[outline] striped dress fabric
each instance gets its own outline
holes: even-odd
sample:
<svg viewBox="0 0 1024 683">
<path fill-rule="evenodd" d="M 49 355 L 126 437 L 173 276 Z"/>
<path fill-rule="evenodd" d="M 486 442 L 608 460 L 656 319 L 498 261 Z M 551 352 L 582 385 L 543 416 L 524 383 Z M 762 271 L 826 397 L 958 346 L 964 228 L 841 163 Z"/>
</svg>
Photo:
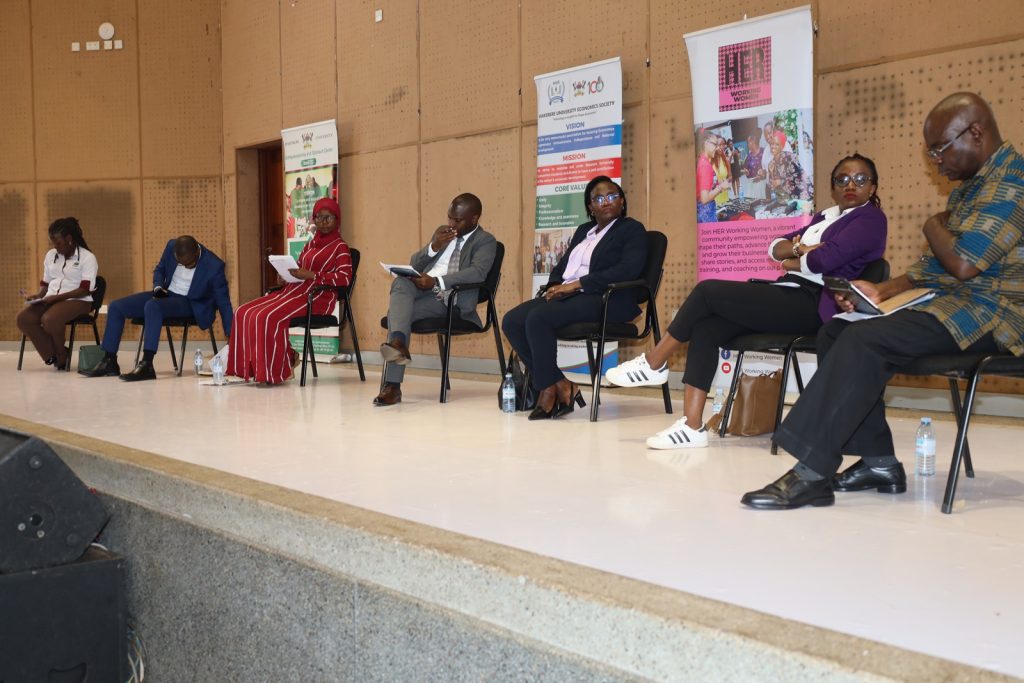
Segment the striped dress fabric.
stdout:
<svg viewBox="0 0 1024 683">
<path fill-rule="evenodd" d="M 235 312 L 230 339 L 226 374 L 269 384 L 278 384 L 291 377 L 288 334 L 290 319 L 305 315 L 308 290 L 319 285 L 346 286 L 351 282 L 352 264 L 348 246 L 336 230 L 326 235 L 316 234 L 304 248 L 297 260 L 299 266 L 316 273 L 315 279 L 285 284 L 283 288 L 241 305 Z M 329 314 L 336 304 L 337 296 L 333 287 L 315 293 L 313 301 L 313 315 Z"/>
</svg>

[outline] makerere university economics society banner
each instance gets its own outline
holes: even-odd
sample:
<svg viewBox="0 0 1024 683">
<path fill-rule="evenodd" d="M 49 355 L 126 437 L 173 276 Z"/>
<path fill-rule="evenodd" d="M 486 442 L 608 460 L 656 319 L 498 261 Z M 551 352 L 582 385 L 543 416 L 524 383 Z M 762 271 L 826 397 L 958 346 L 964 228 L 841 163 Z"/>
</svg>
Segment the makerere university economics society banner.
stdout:
<svg viewBox="0 0 1024 683">
<path fill-rule="evenodd" d="M 622 166 L 622 79 L 620 58 L 616 57 L 598 62 L 535 76 L 538 104 L 537 137 L 536 226 L 533 259 L 533 291 L 546 282 L 549 274 L 564 254 L 577 226 L 588 220 L 582 196 L 586 185 L 594 176 L 605 175 L 621 184 Z M 559 342 L 558 364 L 564 371 L 588 373 L 586 347 L 583 342 Z M 617 346 L 611 342 L 606 345 L 602 369 L 617 365 Z"/>
</svg>

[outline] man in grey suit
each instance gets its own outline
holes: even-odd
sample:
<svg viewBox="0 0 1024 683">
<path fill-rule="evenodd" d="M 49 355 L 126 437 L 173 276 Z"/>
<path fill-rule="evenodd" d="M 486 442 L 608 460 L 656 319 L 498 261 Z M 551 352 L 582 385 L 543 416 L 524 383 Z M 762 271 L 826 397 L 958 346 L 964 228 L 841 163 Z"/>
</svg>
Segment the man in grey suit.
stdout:
<svg viewBox="0 0 1024 683">
<path fill-rule="evenodd" d="M 381 345 L 381 355 L 387 362 L 382 390 L 372 402 L 378 406 L 389 406 L 401 402 L 401 383 L 404 377 L 404 366 L 411 361 L 408 342 L 413 322 L 423 319 L 444 317 L 447 313 L 447 301 L 452 287 L 458 284 L 483 282 L 492 265 L 496 254 L 496 239 L 477 224 L 483 209 L 480 200 L 473 194 L 463 193 L 453 199 L 448 209 L 448 223 L 438 227 L 429 243 L 412 255 L 410 263 L 421 275 L 417 277 L 396 277 L 392 283 L 388 314 L 388 341 Z M 455 300 L 460 318 L 480 325 L 481 321 L 476 311 L 477 292 L 468 292 Z"/>
</svg>

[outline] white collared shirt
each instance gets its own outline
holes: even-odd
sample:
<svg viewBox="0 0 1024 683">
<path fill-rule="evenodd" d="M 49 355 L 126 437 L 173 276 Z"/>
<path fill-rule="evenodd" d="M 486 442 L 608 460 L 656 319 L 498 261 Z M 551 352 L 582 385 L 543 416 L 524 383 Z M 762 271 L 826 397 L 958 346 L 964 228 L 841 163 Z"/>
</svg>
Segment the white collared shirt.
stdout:
<svg viewBox="0 0 1024 683">
<path fill-rule="evenodd" d="M 195 273 L 195 269 L 198 264 L 198 260 L 202 255 L 201 248 L 195 264 L 192 268 L 187 268 L 179 263 L 176 268 L 172 276 L 171 281 L 168 287 L 168 291 L 184 296 L 187 296 Z"/>
<path fill-rule="evenodd" d="M 48 286 L 46 296 L 59 294 L 71 291 L 80 287 L 86 288 L 90 292 L 95 290 L 98 271 L 98 263 L 94 255 L 89 250 L 78 247 L 70 258 L 66 258 L 51 247 L 44 258 L 42 285 Z M 83 301 L 93 301 L 91 293 L 76 299 Z"/>
<path fill-rule="evenodd" d="M 864 204 L 841 211 L 838 206 L 832 206 L 822 212 L 823 220 L 809 227 L 800 238 L 800 244 L 808 246 L 820 244 L 822 235 L 829 226 L 844 216 L 868 204 L 866 201 Z M 822 274 L 811 272 L 807 262 L 809 252 L 803 254 L 800 258 L 801 269 L 797 271 L 786 271 L 790 274 L 798 275 L 823 286 Z M 775 258 L 773 254 L 776 244 L 784 239 L 779 237 L 769 245 L 769 256 L 774 260 L 781 262 L 781 260 Z"/>
<path fill-rule="evenodd" d="M 437 279 L 438 285 L 442 290 L 446 288 L 443 281 L 443 276 L 447 274 L 450 261 L 452 255 L 459 238 L 457 237 L 450 241 L 440 253 L 441 254 L 433 266 L 426 274 L 431 276 Z M 477 225 L 469 232 L 461 237 L 463 247 L 471 235 L 475 233 L 479 226 Z M 439 252 L 433 250 L 431 242 L 428 246 L 428 256 L 432 257 Z"/>
</svg>

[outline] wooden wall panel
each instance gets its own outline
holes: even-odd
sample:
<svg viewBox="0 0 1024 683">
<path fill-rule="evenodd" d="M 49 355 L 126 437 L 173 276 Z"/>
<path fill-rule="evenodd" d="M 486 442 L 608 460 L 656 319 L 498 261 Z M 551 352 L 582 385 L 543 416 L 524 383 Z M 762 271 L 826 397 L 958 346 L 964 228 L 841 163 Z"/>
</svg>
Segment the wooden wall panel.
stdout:
<svg viewBox="0 0 1024 683">
<path fill-rule="evenodd" d="M 235 307 L 261 294 L 259 290 L 259 280 L 257 275 L 254 282 L 250 282 L 243 278 L 240 271 L 243 257 L 240 245 L 239 233 L 236 209 L 237 205 L 236 180 L 235 175 L 223 177 L 221 185 L 221 190 L 223 194 L 223 208 L 221 214 L 223 218 L 224 244 L 222 257 L 225 261 L 232 301 Z M 258 245 L 255 250 L 257 259 L 261 257 L 258 253 Z"/>
<path fill-rule="evenodd" d="M 0 128 L 3 132 L 0 148 L 0 183 L 30 180 L 34 178 L 35 168 L 33 137 L 33 86 L 32 82 L 30 12 L 28 0 L 4 2 L 0 24 L 0 91 L 4 96 L 4 105 L 0 111 Z"/>
<path fill-rule="evenodd" d="M 339 0 L 337 10 L 338 128 L 341 153 L 351 153 L 416 142 L 419 135 L 418 36 L 418 13 L 416 0 Z M 375 24 L 373 16 L 376 8 L 383 10 L 383 21 Z"/>
<path fill-rule="evenodd" d="M 143 263 L 148 270 L 154 267 L 162 254 L 168 240 L 187 234 L 194 237 L 229 264 L 233 261 L 226 255 L 223 228 L 221 182 L 219 178 L 184 178 L 143 180 Z"/>
<path fill-rule="evenodd" d="M 455 0 L 433 0 L 420 4 L 420 46 L 422 137 L 428 140 L 450 135 L 462 134 L 514 125 L 519 120 L 518 47 L 518 6 L 510 2 L 459 2 Z"/>
<path fill-rule="evenodd" d="M 221 41 L 219 0 L 181 0 L 171 3 L 154 0 L 139 0 L 139 34 L 142 47 L 139 51 L 141 127 L 142 135 L 142 175 L 148 177 L 193 177 L 197 175 L 218 175 L 222 168 L 221 144 L 223 139 L 223 114 L 221 104 Z"/>
<path fill-rule="evenodd" d="M 154 264 L 143 266 L 143 253 L 140 202 L 141 187 L 138 180 L 83 183 L 39 183 L 37 187 L 37 215 L 36 231 L 39 248 L 43 249 L 47 241 L 46 228 L 56 218 L 70 216 L 78 218 L 83 230 L 83 235 L 99 262 L 99 272 L 108 282 L 107 301 L 112 300 L 151 286 L 150 275 Z"/>
<path fill-rule="evenodd" d="M 686 97 L 652 103 L 651 126 L 650 193 L 651 215 L 648 227 L 665 233 L 669 239 L 663 279 L 657 301 L 663 331 L 696 283 L 696 222 L 695 169 L 692 100 Z M 682 354 L 672 362 L 673 369 L 681 369 Z"/>
<path fill-rule="evenodd" d="M 5 244 L 3 266 L 0 270 L 0 339 L 20 339 L 21 335 L 15 323 L 15 318 L 24 304 L 23 298 L 18 291 L 22 289 L 33 293 L 38 291 L 42 273 L 42 261 L 45 251 L 40 250 L 38 234 L 39 229 L 35 223 L 34 188 L 32 183 L 0 184 L 0 226 L 2 226 Z M 42 231 L 45 239 L 46 231 L 45 226 Z"/>
<path fill-rule="evenodd" d="M 820 0 L 818 69 L 829 70 L 845 65 L 869 62 L 889 61 L 898 56 L 919 54 L 928 51 L 942 51 L 962 45 L 1019 37 L 1024 26 L 1024 4 L 1018 0 L 983 0 L 968 7 L 956 0 L 905 0 L 895 3 L 851 3 L 834 0 Z"/>
<path fill-rule="evenodd" d="M 646 225 L 648 221 L 648 152 L 649 136 L 648 107 L 641 105 L 624 108 L 623 115 L 622 157 L 622 186 L 629 200 L 629 214 Z"/>
<path fill-rule="evenodd" d="M 515 261 L 515 255 L 521 253 L 522 231 L 520 181 L 519 175 L 521 142 L 518 129 L 441 141 L 422 145 L 421 198 L 421 221 L 420 242 L 424 244 L 439 224 L 446 222 L 446 212 L 452 198 L 462 192 L 472 192 L 480 198 L 483 206 L 481 224 L 505 245 L 508 256 L 496 298 L 500 315 L 521 300 L 519 296 L 521 289 L 519 265 Z M 454 341 L 453 355 L 489 358 L 495 357 L 493 336 L 475 335 Z M 436 354 L 436 342 L 432 348 Z"/>
<path fill-rule="evenodd" d="M 875 160 L 880 176 L 879 193 L 889 220 L 888 257 L 894 274 L 902 273 L 922 252 L 924 242 L 920 229 L 927 217 L 942 209 L 954 184 L 938 176 L 925 155 L 922 133 L 926 113 L 944 96 L 965 89 L 975 89 L 992 104 L 1004 138 L 1018 145 L 1024 136 L 1024 95 L 1019 86 L 1019 75 L 1024 67 L 1024 40 L 962 50 L 823 75 L 818 80 L 817 141 L 816 175 L 825 179 L 838 158 L 857 150 Z"/>
<path fill-rule="evenodd" d="M 523 121 L 535 122 L 537 107 L 534 79 L 537 75 L 618 56 L 622 59 L 623 101 L 627 104 L 639 102 L 647 95 L 646 76 L 646 61 L 648 50 L 648 21 L 646 9 L 632 10 L 613 0 L 550 2 L 543 0 L 522 0 L 521 5 L 521 22 L 522 66 L 521 77 Z"/>
<path fill-rule="evenodd" d="M 138 37 L 134 0 L 94 0 L 88 3 L 68 2 L 52 3 L 38 2 L 32 3 L 32 28 L 34 97 L 37 155 L 37 178 L 41 180 L 91 179 L 137 177 L 140 172 L 137 41 Z M 116 28 L 115 38 L 123 40 L 125 48 L 120 50 L 85 51 L 85 41 L 99 40 L 97 27 L 104 21 L 110 21 Z M 72 41 L 82 41 L 83 52 L 74 53 L 69 50 Z"/>
<path fill-rule="evenodd" d="M 282 125 L 281 68 L 280 24 L 277 0 L 221 0 L 223 68 L 224 156 L 225 173 L 234 173 L 235 149 L 278 139 Z M 313 50 L 310 59 L 331 59 L 327 52 Z"/>
<path fill-rule="evenodd" d="M 505 311 L 511 304 L 526 300 L 534 295 L 535 291 L 532 284 L 533 258 L 535 243 L 536 211 L 536 181 L 537 129 L 536 125 L 524 125 L 521 130 L 521 186 L 522 190 L 521 205 L 521 228 L 522 232 L 518 254 L 519 262 L 508 261 L 509 272 L 517 266 L 520 274 L 520 287 L 517 295 L 513 292 L 511 301 L 505 304 Z M 506 259 L 513 258 L 510 254 Z"/>
<path fill-rule="evenodd" d="M 335 36 L 336 32 L 335 0 L 303 0 L 303 2 L 280 2 L 281 39 L 281 93 L 283 124 L 285 128 L 336 118 L 337 106 L 337 80 Z"/>
<path fill-rule="evenodd" d="M 341 161 L 339 184 L 342 214 L 341 233 L 351 247 L 360 249 L 362 258 L 353 298 L 353 308 L 363 350 L 373 352 L 385 339 L 385 332 L 380 326 L 380 320 L 387 312 L 391 276 L 378 266 L 378 262 L 406 263 L 409 256 L 422 246 L 419 239 L 418 150 L 416 144 L 384 151 L 345 157 Z M 436 347 L 430 352 L 436 355 Z"/>
<path fill-rule="evenodd" d="M 814 8 L 815 3 L 808 0 L 725 0 L 721 2 L 700 4 L 679 2 L 675 0 L 651 0 L 651 85 L 652 99 L 692 93 L 689 63 L 683 38 L 685 34 L 742 20 L 745 16 L 756 17 L 809 4 Z"/>
</svg>

